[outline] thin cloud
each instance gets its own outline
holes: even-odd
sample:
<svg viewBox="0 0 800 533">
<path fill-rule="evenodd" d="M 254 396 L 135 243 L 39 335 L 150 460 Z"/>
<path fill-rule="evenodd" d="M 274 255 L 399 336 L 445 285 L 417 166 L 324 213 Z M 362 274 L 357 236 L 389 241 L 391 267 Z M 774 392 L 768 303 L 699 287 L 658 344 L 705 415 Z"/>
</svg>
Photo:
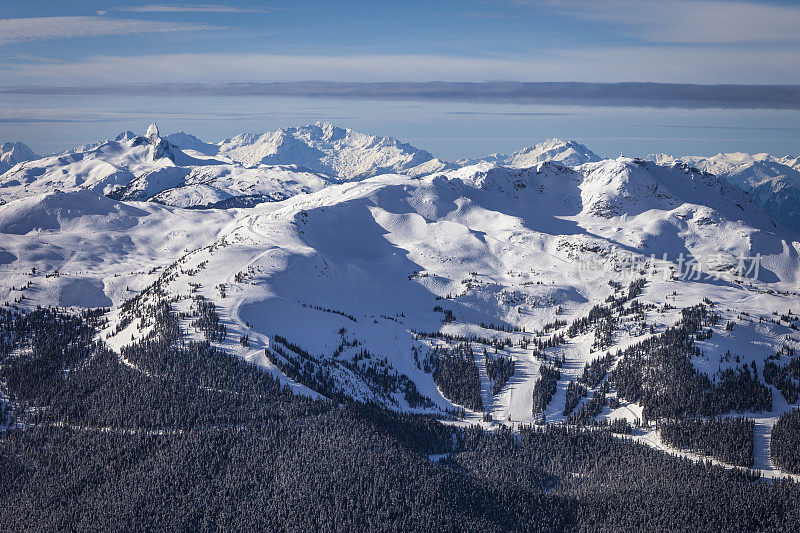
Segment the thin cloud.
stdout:
<svg viewBox="0 0 800 533">
<path fill-rule="evenodd" d="M 227 5 L 215 4 L 181 5 L 157 4 L 139 6 L 130 6 L 119 8 L 119 10 L 142 13 L 264 13 L 272 11 L 274 9 L 262 8 L 245 8 Z"/>
<path fill-rule="evenodd" d="M 125 83 L 135 79 L 143 83 L 154 82 L 260 82 L 318 80 L 341 81 L 435 81 L 490 80 L 615 82 L 620 81 L 663 82 L 712 84 L 717 83 L 746 84 L 756 80 L 764 84 L 800 84 L 800 46 L 778 45 L 757 50 L 735 47 L 719 51 L 716 47 L 590 47 L 578 49 L 544 51 L 532 56 L 474 57 L 438 55 L 298 55 L 226 53 L 183 53 L 148 55 L 113 55 L 96 56 L 63 64 L 23 64 L 5 65 L 3 84 L 8 85 Z"/>
<path fill-rule="evenodd" d="M 179 31 L 195 31 L 223 29 L 219 27 L 209 25 L 183 22 L 166 22 L 143 20 L 109 18 L 96 16 L 70 16 L 66 17 L 48 17 L 0 19 L 0 45 L 4 45 L 30 41 L 118 35 L 128 35 L 150 33 L 167 33 Z"/>
<path fill-rule="evenodd" d="M 646 42 L 657 43 L 708 44 L 800 42 L 800 5 L 779 5 L 762 2 L 735 0 L 608 0 L 601 2 L 594 0 L 512 0 L 512 8 L 547 12 L 554 15 L 594 20 L 618 29 L 623 33 L 636 36 Z"/>
<path fill-rule="evenodd" d="M 303 82 L 197 84 L 136 84 L 46 87 L 38 86 L 0 88 L 0 93 L 66 95 L 87 95 L 214 96 L 242 97 L 249 96 L 274 96 L 368 100 L 467 102 L 562 105 L 701 109 L 800 109 L 800 85 L 710 85 L 647 83 L 522 82 L 376 82 L 364 83 L 307 81 Z"/>
<path fill-rule="evenodd" d="M 153 118 L 153 108 L 135 109 L 113 109 L 88 107 L 16 108 L 0 108 L 0 124 L 66 123 L 105 123 L 113 121 L 147 121 Z M 197 110 L 187 111 L 183 110 L 173 111 L 159 110 L 157 114 L 161 118 L 177 121 L 195 121 L 199 122 L 214 121 L 261 121 L 265 119 L 276 120 L 295 120 L 299 118 L 335 120 L 356 118 L 350 114 L 343 113 L 335 109 L 326 107 L 294 110 L 290 112 L 275 110 L 257 112 L 249 111 Z"/>
</svg>

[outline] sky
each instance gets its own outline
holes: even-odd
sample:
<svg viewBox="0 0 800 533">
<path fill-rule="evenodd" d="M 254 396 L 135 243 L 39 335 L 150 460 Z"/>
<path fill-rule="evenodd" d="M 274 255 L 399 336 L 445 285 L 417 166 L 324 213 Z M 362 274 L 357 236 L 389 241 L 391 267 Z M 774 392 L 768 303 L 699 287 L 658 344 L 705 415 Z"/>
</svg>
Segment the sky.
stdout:
<svg viewBox="0 0 800 533">
<path fill-rule="evenodd" d="M 603 155 L 644 155 L 655 152 L 712 154 L 723 150 L 800 154 L 800 1 L 665 0 L 497 0 L 373 2 L 231 1 L 223 2 L 34 1 L 1 3 L 0 17 L 0 141 L 21 140 L 43 154 L 113 136 L 123 130 L 142 131 L 154 120 L 166 131 L 185 130 L 209 140 L 323 120 L 372 133 L 399 137 L 449 159 L 512 151 L 550 137 L 576 139 Z M 617 85 L 599 86 L 613 98 L 588 102 L 585 91 L 568 92 L 559 102 L 514 94 L 501 99 L 489 97 L 498 80 L 529 82 L 657 82 L 645 89 L 660 101 L 629 97 Z M 682 97 L 688 84 L 782 85 L 751 91 L 734 105 L 721 97 L 690 104 Z M 311 96 L 303 93 L 306 81 L 393 83 L 392 97 L 377 97 L 360 85 Z M 234 95 L 224 84 L 298 82 L 280 95 L 259 85 Z M 468 97 L 459 86 L 442 85 L 436 98 L 425 97 L 420 82 L 477 82 Z M 765 95 L 790 94 L 779 106 Z M 731 88 L 709 88 L 711 95 L 729 94 Z"/>
</svg>

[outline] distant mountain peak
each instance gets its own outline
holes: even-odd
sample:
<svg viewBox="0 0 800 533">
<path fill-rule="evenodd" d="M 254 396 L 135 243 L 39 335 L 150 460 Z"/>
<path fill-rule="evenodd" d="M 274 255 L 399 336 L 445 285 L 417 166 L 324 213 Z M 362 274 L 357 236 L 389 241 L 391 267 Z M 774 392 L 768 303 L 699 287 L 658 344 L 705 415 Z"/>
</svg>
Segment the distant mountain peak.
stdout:
<svg viewBox="0 0 800 533">
<path fill-rule="evenodd" d="M 244 134 L 222 141 L 219 145 L 219 153 L 245 165 L 267 164 L 272 165 L 283 165 L 294 164 L 316 172 L 321 172 L 340 179 L 357 179 L 385 173 L 401 173 L 416 176 L 453 168 L 453 164 L 438 160 L 428 152 L 390 137 L 382 137 L 361 133 L 325 122 L 286 128 L 259 134 Z"/>
<path fill-rule="evenodd" d="M 546 161 L 556 161 L 569 166 L 577 166 L 587 163 L 600 161 L 602 158 L 583 145 L 575 141 L 567 141 L 556 138 L 550 138 L 531 146 L 523 148 L 510 154 L 495 154 L 485 157 L 475 159 L 458 161 L 462 164 L 472 164 L 482 161 L 495 162 L 502 165 L 519 168 L 530 167 Z"/>
<path fill-rule="evenodd" d="M 16 164 L 37 159 L 39 156 L 34 153 L 32 149 L 22 142 L 5 142 L 0 149 L 0 174 L 4 173 Z"/>
<path fill-rule="evenodd" d="M 116 136 L 114 140 L 118 142 L 121 141 L 128 141 L 134 139 L 137 135 L 133 132 L 129 130 L 125 130 L 127 131 L 122 132 Z"/>
</svg>

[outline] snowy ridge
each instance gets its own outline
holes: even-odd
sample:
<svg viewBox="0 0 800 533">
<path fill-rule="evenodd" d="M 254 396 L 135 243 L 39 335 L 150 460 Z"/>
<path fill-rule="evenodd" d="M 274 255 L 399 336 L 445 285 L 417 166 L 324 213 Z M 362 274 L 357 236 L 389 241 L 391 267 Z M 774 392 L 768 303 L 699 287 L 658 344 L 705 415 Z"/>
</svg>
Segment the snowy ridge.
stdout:
<svg viewBox="0 0 800 533">
<path fill-rule="evenodd" d="M 721 153 L 711 157 L 697 156 L 686 156 L 677 158 L 664 154 L 651 155 L 647 157 L 661 165 L 679 161 L 717 175 L 748 192 L 768 214 L 774 217 L 777 222 L 795 230 L 800 230 L 800 158 L 784 157 L 776 157 L 769 154 Z"/>
<path fill-rule="evenodd" d="M 183 150 L 193 150 L 202 154 L 211 156 L 216 155 L 219 151 L 219 147 L 213 144 L 204 142 L 197 137 L 186 132 L 180 131 L 181 132 L 172 133 L 164 136 L 164 139 L 173 144 L 180 147 Z"/>
<path fill-rule="evenodd" d="M 154 123 L 142 137 L 128 130 L 109 140 L 77 147 L 58 155 L 41 158 L 18 147 L 4 157 L 9 161 L 26 163 L 0 176 L 0 199 L 6 201 L 56 190 L 88 189 L 120 200 L 153 201 L 181 207 L 244 207 L 267 201 L 277 201 L 297 194 L 317 191 L 329 184 L 387 173 L 421 176 L 468 166 L 466 161 L 452 163 L 437 159 L 428 152 L 392 138 L 372 136 L 323 122 L 259 134 L 244 134 L 212 144 L 183 131 L 163 136 Z M 601 159 L 581 144 L 552 139 L 508 156 L 491 156 L 472 163 L 497 163 L 516 168 L 530 167 L 545 161 L 557 161 L 565 165 L 576 165 Z"/>
</svg>

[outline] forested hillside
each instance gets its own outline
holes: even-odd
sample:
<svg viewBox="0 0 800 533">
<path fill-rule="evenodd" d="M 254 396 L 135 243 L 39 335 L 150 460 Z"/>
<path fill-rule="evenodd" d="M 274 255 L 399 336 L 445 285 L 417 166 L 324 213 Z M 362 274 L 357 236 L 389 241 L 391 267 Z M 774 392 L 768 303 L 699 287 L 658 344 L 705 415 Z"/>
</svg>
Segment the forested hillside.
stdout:
<svg viewBox="0 0 800 533">
<path fill-rule="evenodd" d="M 800 518 L 800 488 L 792 482 L 762 482 L 748 474 L 675 458 L 614 436 L 606 429 L 583 431 L 549 426 L 513 432 L 455 428 L 425 416 L 405 415 L 350 402 L 341 405 L 294 395 L 264 371 L 201 342 L 185 342 L 167 305 L 160 308 L 152 334 L 118 355 L 91 339 L 102 318 L 98 312 L 69 317 L 50 309 L 24 314 L 7 308 L 0 317 L 5 430 L 0 439 L 0 526 L 3 530 L 102 529 L 315 529 L 432 530 L 495 530 L 636 529 L 643 524 L 663 530 L 712 528 L 719 531 L 791 528 Z M 446 454 L 437 464 L 427 456 Z"/>
</svg>

